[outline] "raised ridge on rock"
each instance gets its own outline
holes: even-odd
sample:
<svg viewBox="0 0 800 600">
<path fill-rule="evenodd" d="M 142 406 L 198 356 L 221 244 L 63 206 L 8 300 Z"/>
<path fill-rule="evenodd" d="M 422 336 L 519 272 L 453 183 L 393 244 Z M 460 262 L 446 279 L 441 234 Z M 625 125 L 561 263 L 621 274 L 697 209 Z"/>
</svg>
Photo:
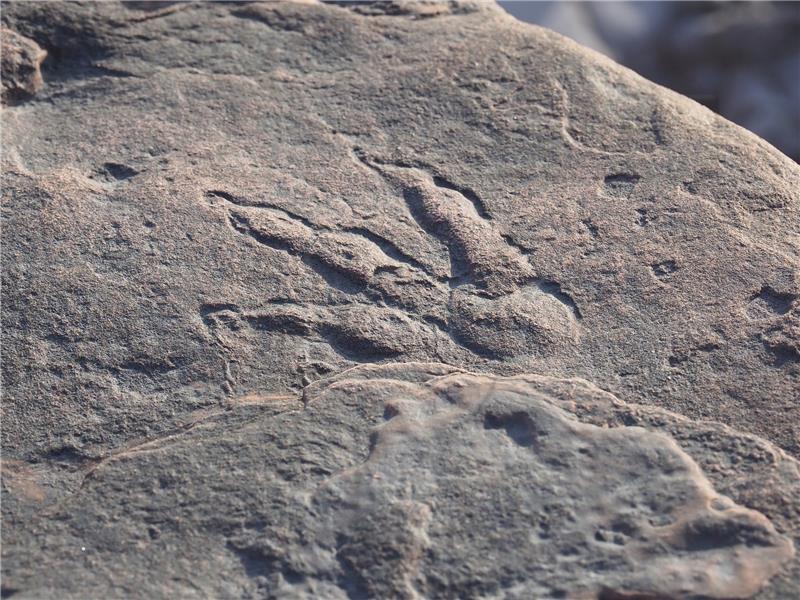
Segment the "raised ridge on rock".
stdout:
<svg viewBox="0 0 800 600">
<path fill-rule="evenodd" d="M 528 375 L 508 378 L 463 372 L 446 365 L 417 363 L 360 366 L 309 386 L 302 397 L 253 395 L 233 400 L 226 410 L 203 411 L 175 433 L 131 446 L 63 475 L 70 492 L 55 500 L 44 489 L 36 494 L 46 516 L 13 564 L 11 584 L 37 597 L 57 589 L 63 597 L 98 596 L 136 584 L 145 593 L 191 595 L 192 591 L 248 597 L 395 597 L 748 598 L 795 556 L 791 539 L 779 534 L 763 515 L 718 494 L 692 457 L 679 444 L 692 439 L 691 452 L 709 464 L 720 456 L 748 463 L 747 438 L 730 430 L 719 430 L 715 443 L 704 433 L 709 427 L 654 408 L 629 406 L 586 382 Z M 787 491 L 800 489 L 796 462 L 771 447 L 792 470 L 768 463 L 759 472 Z M 25 506 L 36 487 L 37 474 L 17 472 L 5 479 L 11 501 Z M 48 546 L 47 573 L 26 571 L 27 557 L 34 559 Z M 224 566 L 224 574 L 195 572 L 204 559 Z M 615 416 L 637 413 L 646 427 L 613 421 Z M 740 472 L 721 477 L 726 485 L 744 485 Z M 145 582 L 134 583 L 141 570 L 158 563 Z M 88 557 L 95 567 L 89 573 L 80 566 Z M 800 494 L 789 501 L 796 514 Z M 791 536 L 800 536 L 795 520 Z"/>
</svg>

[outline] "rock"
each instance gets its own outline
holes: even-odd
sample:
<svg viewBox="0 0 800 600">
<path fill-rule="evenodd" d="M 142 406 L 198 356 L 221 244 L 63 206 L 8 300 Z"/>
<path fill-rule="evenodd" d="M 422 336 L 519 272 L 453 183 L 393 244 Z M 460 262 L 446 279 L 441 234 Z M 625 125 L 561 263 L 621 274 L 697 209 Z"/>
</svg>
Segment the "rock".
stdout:
<svg viewBox="0 0 800 600">
<path fill-rule="evenodd" d="M 767 443 L 714 424 L 694 422 L 659 409 L 625 404 L 587 382 L 526 375 L 508 378 L 471 374 L 440 364 L 394 363 L 360 366 L 306 387 L 303 395 L 233 397 L 226 406 L 207 411 L 169 435 L 127 446 L 105 457 L 62 472 L 61 498 L 30 497 L 37 473 L 12 476 L 8 496 L 42 507 L 35 536 L 28 525 L 15 530 L 16 554 L 8 558 L 9 584 L 30 596 L 105 597 L 121 589 L 151 596 L 315 597 L 338 598 L 395 597 L 746 598 L 755 593 L 794 556 L 792 540 L 778 533 L 763 514 L 735 504 L 745 489 L 747 503 L 775 512 L 786 534 L 799 537 L 800 485 L 797 462 Z M 712 475 L 733 499 L 718 495 L 697 464 L 718 465 Z M 794 589 L 786 575 L 770 587 L 775 592 Z M 776 488 L 787 494 L 782 505 L 771 496 Z M 196 567 L 211 562 L 221 566 L 203 573 Z M 48 569 L 41 571 L 37 558 L 48 557 Z"/>
<path fill-rule="evenodd" d="M 799 167 L 763 141 L 698 106 L 553 33 L 516 22 L 501 10 L 483 2 L 334 4 L 144 3 L 6 3 L 2 24 L 49 51 L 43 66 L 48 85 L 23 105 L 3 109 L 3 326 L 4 585 L 22 597 L 108 595 L 263 597 L 282 589 L 321 595 L 418 589 L 409 556 L 422 556 L 438 514 L 423 507 L 435 501 L 449 511 L 442 539 L 456 540 L 459 511 L 485 509 L 423 488 L 383 515 L 377 502 L 409 479 L 410 454 L 375 464 L 398 473 L 388 487 L 367 487 L 374 517 L 348 526 L 349 504 L 371 466 L 345 474 L 367 459 L 370 432 L 398 396 L 380 384 L 314 412 L 297 401 L 372 368 L 409 382 L 412 401 L 427 388 L 430 372 L 406 363 L 446 363 L 441 374 L 472 371 L 499 378 L 531 373 L 590 380 L 630 407 L 625 414 L 676 440 L 622 428 L 610 438 L 637 466 L 639 438 L 675 463 L 685 499 L 660 497 L 657 511 L 668 513 L 695 499 L 690 512 L 734 533 L 702 551 L 679 526 L 666 538 L 636 538 L 637 549 L 666 543 L 675 579 L 667 583 L 623 560 L 594 578 L 590 550 L 570 536 L 596 534 L 553 509 L 561 541 L 574 546 L 576 580 L 558 582 L 546 559 L 555 548 L 524 547 L 542 560 L 523 564 L 510 557 L 484 558 L 448 553 L 425 558 L 431 593 L 451 581 L 468 595 L 498 581 L 540 581 L 550 589 L 611 598 L 639 589 L 680 597 L 687 572 L 737 554 L 731 579 L 685 580 L 699 594 L 729 595 L 733 584 L 752 594 L 784 563 L 760 598 L 797 596 L 797 566 L 782 535 L 796 536 L 795 458 L 800 454 L 800 384 Z M 478 410 L 456 404 L 453 424 L 401 411 L 391 428 L 411 421 L 415 431 L 450 439 L 458 422 L 477 445 L 492 439 L 510 452 L 508 468 L 531 469 L 530 458 L 494 429 L 477 428 Z M 559 388 L 541 401 L 577 415 L 553 415 L 549 426 L 566 438 L 599 425 Z M 441 440 L 416 447 L 433 477 L 453 478 Z M 592 461 L 569 470 L 569 502 L 589 511 L 590 498 L 579 480 Z M 712 495 L 703 477 L 742 506 L 722 516 L 701 507 Z M 340 521 L 345 535 L 364 541 L 377 526 L 376 547 L 349 545 L 334 565 Z M 634 469 L 657 492 L 667 485 L 662 462 Z M 480 465 L 454 440 L 465 473 L 488 485 Z M 533 530 L 492 511 L 479 527 L 513 526 L 514 536 Z M 623 419 L 615 401 L 602 400 L 604 419 Z M 527 390 L 526 412 L 552 414 Z M 335 475 L 339 490 L 309 488 Z M 400 437 L 398 449 L 416 450 L 410 437 Z M 554 483 L 557 468 L 534 471 Z M 509 481 L 499 497 L 516 498 Z M 310 532 L 324 546 L 314 555 Z M 375 568 L 368 582 L 352 576 Z M 388 552 L 376 565 L 371 552 Z"/>
<path fill-rule="evenodd" d="M 2 104 L 13 104 L 32 96 L 42 88 L 43 82 L 40 70 L 40 66 L 47 54 L 36 43 L 6 28 L 0 28 L 0 38 L 2 42 L 2 52 L 0 74 L 2 81 Z"/>
</svg>

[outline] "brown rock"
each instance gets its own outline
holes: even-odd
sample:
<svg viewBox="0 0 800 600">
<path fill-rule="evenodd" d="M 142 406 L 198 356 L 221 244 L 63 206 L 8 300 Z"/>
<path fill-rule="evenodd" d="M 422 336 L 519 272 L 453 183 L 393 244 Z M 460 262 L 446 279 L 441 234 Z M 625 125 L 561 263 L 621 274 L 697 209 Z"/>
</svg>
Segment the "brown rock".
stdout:
<svg viewBox="0 0 800 600">
<path fill-rule="evenodd" d="M 687 524 L 713 516 L 706 549 L 682 527 L 635 542 L 647 551 L 664 542 L 679 581 L 697 565 L 732 559 L 732 580 L 691 581 L 697 593 L 724 594 L 735 584 L 753 592 L 789 555 L 781 534 L 797 535 L 796 463 L 782 452 L 798 455 L 800 360 L 796 341 L 800 311 L 800 169 L 775 149 L 697 105 L 547 31 L 519 24 L 489 3 L 333 5 L 282 3 L 178 3 L 151 10 L 114 3 L 6 3 L 2 23 L 48 49 L 47 86 L 26 104 L 3 109 L 3 455 L 13 467 L 3 499 L 4 584 L 30 596 L 270 596 L 284 589 L 339 594 L 381 586 L 398 595 L 423 559 L 423 530 L 438 517 L 411 500 L 367 521 L 341 525 L 346 535 L 375 540 L 380 546 L 340 544 L 332 528 L 345 521 L 369 452 L 369 435 L 397 390 L 371 383 L 367 394 L 303 409 L 294 397 L 313 394 L 320 382 L 363 363 L 399 363 L 388 379 L 413 380 L 412 401 L 431 378 L 406 363 L 449 363 L 443 373 L 470 370 L 498 380 L 531 372 L 592 381 L 629 406 L 623 411 L 593 387 L 569 410 L 550 424 L 567 441 L 591 429 L 591 439 L 613 439 L 647 488 L 666 490 L 664 464 L 637 455 L 635 439 L 671 458 L 686 498 L 659 499 L 659 512 L 687 510 Z M 656 590 L 651 570 L 637 580 L 622 558 L 606 571 L 589 567 L 591 552 L 570 537 L 582 531 L 554 506 L 561 545 L 577 547 L 576 586 L 547 569 L 553 548 L 528 548 L 537 561 L 507 564 L 481 551 L 459 572 L 457 553 L 430 559 L 430 591 L 457 579 L 465 595 L 520 578 L 596 595 L 646 587 Z M 433 476 L 453 480 L 439 436 L 452 440 L 467 483 L 489 477 L 446 424 L 436 419 L 413 425 L 435 439 L 422 446 Z M 455 402 L 456 425 L 479 446 L 492 439 L 524 474 L 557 481 L 557 465 L 535 465 L 498 429 L 476 427 L 477 413 Z M 486 511 L 468 484 L 457 497 L 420 490 L 447 510 L 442 539 L 452 539 L 463 510 Z M 597 464 L 578 456 L 565 481 L 575 507 L 588 510 L 591 486 L 577 488 Z M 796 561 L 787 561 L 760 598 L 798 596 Z M 702 507 L 711 494 L 702 477 L 742 506 L 721 516 Z M 315 486 L 335 475 L 343 493 L 314 508 Z M 622 426 L 639 416 L 681 445 Z M 498 497 L 512 508 L 537 499 L 518 497 L 511 479 Z M 490 512 L 475 531 L 507 526 L 502 513 Z M 594 405 L 617 433 L 602 432 L 587 409 Z M 545 395 L 547 406 L 563 404 L 568 383 Z M 411 480 L 408 459 L 396 464 L 398 485 Z M 525 410 L 546 412 L 533 390 Z M 622 465 L 608 464 L 610 481 L 622 481 Z M 317 537 L 328 540 L 311 559 L 306 551 Z M 349 574 L 381 572 L 365 584 Z M 656 591 L 681 597 L 676 582 Z M 393 426 L 423 417 L 403 412 Z M 365 487 L 378 497 L 389 488 Z"/>
<path fill-rule="evenodd" d="M 12 104 L 31 97 L 41 89 L 44 84 L 40 70 L 40 65 L 48 54 L 33 41 L 9 29 L 2 27 L 0 31 L 0 43 L 2 47 L 0 62 L 0 79 L 2 79 L 2 104 Z"/>
<path fill-rule="evenodd" d="M 712 423 L 698 423 L 652 407 L 628 405 L 584 381 L 525 375 L 509 378 L 472 374 L 439 364 L 401 363 L 361 366 L 306 387 L 302 397 L 253 395 L 232 399 L 228 406 L 198 413 L 169 435 L 132 444 L 104 457 L 68 468 L 69 454 L 61 456 L 60 497 L 38 492 L 48 484 L 15 468 L 6 473 L 7 498 L 17 516 L 33 510 L 41 516 L 14 529 L 15 555 L 8 557 L 8 584 L 34 597 L 104 597 L 119 589 L 152 596 L 317 597 L 334 598 L 391 597 L 748 598 L 763 588 L 767 580 L 788 566 L 769 588 L 776 598 L 790 595 L 797 570 L 791 538 L 800 535 L 796 518 L 800 505 L 798 464 L 772 445 Z M 779 534 L 763 514 L 736 504 L 743 500 L 773 514 L 784 535 Z M 720 496 L 698 465 L 707 466 L 715 484 L 733 497 Z M 776 503 L 775 490 L 786 494 Z"/>
</svg>

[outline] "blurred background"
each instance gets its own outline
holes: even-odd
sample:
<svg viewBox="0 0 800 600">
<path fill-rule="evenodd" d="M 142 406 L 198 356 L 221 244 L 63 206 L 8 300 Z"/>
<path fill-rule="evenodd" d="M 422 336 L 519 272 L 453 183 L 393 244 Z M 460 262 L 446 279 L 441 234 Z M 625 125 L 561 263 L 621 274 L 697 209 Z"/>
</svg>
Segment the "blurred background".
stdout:
<svg viewBox="0 0 800 600">
<path fill-rule="evenodd" d="M 642 1 L 567 2 L 563 1 L 499 1 L 501 7 L 519 19 L 547 27 L 605 54 L 649 79 L 688 96 L 764 138 L 795 160 L 800 162 L 800 2 L 748 1 L 688 1 L 684 2 Z"/>
</svg>

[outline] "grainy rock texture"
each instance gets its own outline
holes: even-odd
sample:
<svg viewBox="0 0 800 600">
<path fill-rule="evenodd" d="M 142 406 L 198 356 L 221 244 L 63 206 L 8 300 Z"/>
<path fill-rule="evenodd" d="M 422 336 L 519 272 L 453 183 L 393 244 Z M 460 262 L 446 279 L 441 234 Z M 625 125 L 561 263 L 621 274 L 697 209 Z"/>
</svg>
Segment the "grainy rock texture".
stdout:
<svg viewBox="0 0 800 600">
<path fill-rule="evenodd" d="M 17 551 L 8 558 L 9 584 L 25 592 L 22 597 L 102 597 L 136 594 L 150 596 L 385 598 L 453 597 L 558 598 L 742 598 L 751 596 L 793 556 L 792 540 L 777 533 L 765 516 L 716 493 L 698 465 L 705 465 L 724 491 L 771 515 L 790 535 L 800 536 L 795 518 L 800 510 L 798 463 L 765 442 L 710 423 L 697 423 L 651 407 L 628 405 L 584 381 L 532 376 L 503 378 L 465 373 L 441 364 L 395 363 L 360 366 L 307 387 L 302 396 L 250 394 L 193 417 L 179 432 L 122 448 L 76 471 L 64 470 L 46 486 L 34 483 L 39 468 L 14 465 L 7 492 L 19 522 L 12 523 Z M 34 492 L 48 506 L 43 514 L 30 514 L 23 499 Z M 796 566 L 770 587 L 775 594 L 789 592 Z M 775 503 L 775 489 L 786 495 L 782 504 Z M 48 569 L 39 569 L 44 554 Z"/>
<path fill-rule="evenodd" d="M 800 406 L 800 167 L 753 135 L 555 34 L 517 22 L 493 5 L 478 3 L 372 3 L 358 4 L 137 3 L 6 3 L 2 52 L 21 35 L 45 50 L 44 86 L 25 102 L 3 109 L 3 586 L 20 597 L 256 596 L 628 597 L 750 596 L 777 572 L 760 598 L 799 595 L 798 568 L 787 537 L 796 537 Z M 706 478 L 738 506 L 720 505 Z M 452 366 L 390 365 L 415 361 Z"/>
<path fill-rule="evenodd" d="M 28 98 L 41 89 L 43 82 L 40 70 L 40 66 L 47 54 L 36 43 L 8 29 L 0 28 L 0 39 L 2 39 L 2 53 L 0 53 L 0 79 L 2 83 L 2 103 L 7 104 L 12 104 Z"/>
</svg>

